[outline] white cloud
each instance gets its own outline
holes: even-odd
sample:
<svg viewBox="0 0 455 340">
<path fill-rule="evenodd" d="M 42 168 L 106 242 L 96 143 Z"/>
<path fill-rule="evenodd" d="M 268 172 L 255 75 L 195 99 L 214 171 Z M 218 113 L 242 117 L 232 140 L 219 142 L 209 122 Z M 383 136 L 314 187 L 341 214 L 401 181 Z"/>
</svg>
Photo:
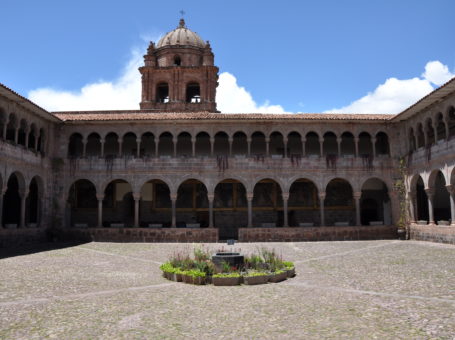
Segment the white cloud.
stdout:
<svg viewBox="0 0 455 340">
<path fill-rule="evenodd" d="M 425 71 L 422 75 L 425 79 L 436 85 L 441 86 L 455 76 L 455 74 L 451 73 L 446 65 L 443 64 L 439 61 L 429 61 L 425 67 Z"/>
<path fill-rule="evenodd" d="M 135 109 L 139 109 L 139 105 L 141 94 L 141 79 L 138 67 L 143 64 L 142 52 L 145 48 L 132 50 L 131 58 L 118 79 L 111 81 L 100 81 L 83 86 L 79 91 L 72 92 L 50 88 L 39 88 L 29 92 L 28 98 L 34 102 L 50 111 L 104 110 Z M 284 109 L 278 105 L 271 105 L 267 102 L 261 105 L 256 103 L 249 92 L 245 88 L 238 85 L 235 76 L 227 72 L 220 74 L 216 97 L 218 110 L 224 113 L 248 113 L 252 112 L 271 113 L 284 113 Z"/>
<path fill-rule="evenodd" d="M 261 105 L 258 105 L 254 100 L 249 92 L 245 88 L 238 85 L 236 77 L 228 72 L 222 72 L 219 77 L 219 84 L 216 97 L 218 111 L 219 110 L 224 113 L 286 113 L 282 106 L 278 105 L 272 105 L 267 101 Z"/>
<path fill-rule="evenodd" d="M 73 92 L 48 88 L 39 88 L 29 92 L 28 98 L 34 102 L 50 111 L 98 110 L 121 109 L 138 109 L 141 92 L 141 80 L 138 68 L 143 62 L 142 54 L 138 48 L 132 51 L 131 57 L 124 69 L 119 78 L 112 81 L 100 81 L 83 86 L 79 91 Z"/>
<path fill-rule="evenodd" d="M 332 113 L 390 113 L 394 114 L 402 111 L 435 89 L 434 85 L 440 86 L 455 76 L 449 70 L 447 66 L 438 61 L 429 61 L 425 67 L 425 71 L 422 75 L 422 78 L 403 79 L 391 78 L 387 79 L 384 83 L 379 85 L 374 91 L 369 93 L 363 97 L 342 108 L 337 108 L 326 111 Z"/>
</svg>

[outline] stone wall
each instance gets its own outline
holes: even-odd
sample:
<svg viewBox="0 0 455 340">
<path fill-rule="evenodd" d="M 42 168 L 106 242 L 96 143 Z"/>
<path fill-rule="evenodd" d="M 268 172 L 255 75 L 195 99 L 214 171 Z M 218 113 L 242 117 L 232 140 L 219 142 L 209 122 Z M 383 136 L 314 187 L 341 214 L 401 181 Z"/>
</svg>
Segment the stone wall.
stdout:
<svg viewBox="0 0 455 340">
<path fill-rule="evenodd" d="M 393 226 L 366 226 L 362 227 L 351 226 L 347 227 L 309 227 L 287 228 L 239 228 L 239 242 L 277 242 L 284 241 L 288 242 L 299 241 L 325 241 L 348 240 L 362 240 L 385 239 L 392 239 L 397 238 L 397 229 Z"/>
<path fill-rule="evenodd" d="M 109 242 L 218 242 L 218 230 L 215 228 L 203 228 L 199 229 L 181 228 L 93 228 L 68 228 L 63 230 L 63 239 L 60 241 L 73 241 L 77 240 L 82 241 Z"/>
<path fill-rule="evenodd" d="M 14 248 L 45 242 L 47 241 L 47 235 L 45 229 L 41 228 L 33 229 L 4 229 L 0 228 L 0 248 Z"/>
<path fill-rule="evenodd" d="M 436 226 L 411 224 L 410 229 L 410 238 L 414 240 L 428 241 L 442 243 L 455 244 L 455 226 Z"/>
</svg>

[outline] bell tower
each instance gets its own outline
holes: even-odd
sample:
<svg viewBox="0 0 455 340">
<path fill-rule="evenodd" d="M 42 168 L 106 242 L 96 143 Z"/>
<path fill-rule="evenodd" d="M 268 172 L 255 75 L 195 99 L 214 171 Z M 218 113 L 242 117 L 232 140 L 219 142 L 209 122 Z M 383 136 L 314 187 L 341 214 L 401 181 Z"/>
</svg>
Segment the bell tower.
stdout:
<svg viewBox="0 0 455 340">
<path fill-rule="evenodd" d="M 142 97 L 139 109 L 161 112 L 217 112 L 215 99 L 218 76 L 218 67 L 214 66 L 214 55 L 208 41 L 204 42 L 197 34 L 186 27 L 184 19 L 180 19 L 178 27 L 161 38 L 156 45 L 151 41 L 144 59 L 144 66 L 139 68 L 142 78 Z"/>
</svg>

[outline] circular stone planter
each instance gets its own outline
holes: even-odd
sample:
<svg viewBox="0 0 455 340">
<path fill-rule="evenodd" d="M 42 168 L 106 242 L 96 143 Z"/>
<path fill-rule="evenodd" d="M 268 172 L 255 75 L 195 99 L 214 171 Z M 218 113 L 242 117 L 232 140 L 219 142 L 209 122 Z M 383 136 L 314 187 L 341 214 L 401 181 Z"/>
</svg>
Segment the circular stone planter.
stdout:
<svg viewBox="0 0 455 340">
<path fill-rule="evenodd" d="M 287 275 L 288 278 L 291 278 L 295 276 L 296 275 L 295 272 L 295 267 L 291 267 L 293 268 L 286 268 L 285 271 Z"/>
<path fill-rule="evenodd" d="M 262 284 L 266 284 L 269 280 L 270 275 L 262 275 L 260 276 L 244 276 L 244 284 L 249 285 L 255 285 Z"/>
<path fill-rule="evenodd" d="M 238 277 L 212 277 L 212 283 L 216 286 L 233 286 L 240 285 L 241 281 L 241 277 L 240 276 Z"/>
<path fill-rule="evenodd" d="M 269 278 L 269 282 L 275 283 L 283 281 L 287 279 L 287 273 L 288 272 L 284 271 L 281 273 L 275 273 L 270 275 Z"/>
</svg>

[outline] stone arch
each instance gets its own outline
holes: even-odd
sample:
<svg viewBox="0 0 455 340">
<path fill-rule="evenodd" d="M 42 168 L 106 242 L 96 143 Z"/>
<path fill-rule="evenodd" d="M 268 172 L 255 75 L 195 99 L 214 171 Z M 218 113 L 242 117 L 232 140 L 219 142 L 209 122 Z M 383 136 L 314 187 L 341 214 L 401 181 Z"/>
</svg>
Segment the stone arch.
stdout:
<svg viewBox="0 0 455 340">
<path fill-rule="evenodd" d="M 412 187 L 411 188 L 411 192 L 413 192 L 415 196 L 415 201 L 416 205 L 415 208 L 417 220 L 424 220 L 428 222 L 429 220 L 428 197 L 425 191 L 425 186 L 424 181 L 421 175 L 416 175 L 411 182 Z"/>
<path fill-rule="evenodd" d="M 185 95 L 187 104 L 188 103 L 201 103 L 201 92 L 202 94 L 200 83 L 195 81 L 191 81 L 186 84 L 186 90 Z"/>
<path fill-rule="evenodd" d="M 103 211 L 103 218 L 102 216 L 103 225 L 112 227 L 131 226 L 134 224 L 134 207 L 133 188 L 130 182 L 123 179 L 112 179 L 104 186 Z"/>
<path fill-rule="evenodd" d="M 137 154 L 137 137 L 136 133 L 130 131 L 123 134 L 122 139 L 122 155 L 128 157 L 135 157 Z"/>
<path fill-rule="evenodd" d="M 284 137 L 282 133 L 278 131 L 273 131 L 269 136 L 269 154 L 273 156 L 274 155 L 284 157 L 287 153 L 285 150 L 287 147 L 284 142 Z"/>
<path fill-rule="evenodd" d="M 201 131 L 196 134 L 195 141 L 195 155 L 200 157 L 209 156 L 211 153 L 211 138 L 209 133 L 205 131 Z"/>
<path fill-rule="evenodd" d="M 28 124 L 25 118 L 22 118 L 19 123 L 18 136 L 17 144 L 22 146 L 27 147 L 26 142 L 27 144 L 26 138 L 27 140 L 28 128 Z"/>
<path fill-rule="evenodd" d="M 423 127 L 422 123 L 418 123 L 417 128 L 416 126 L 417 142 L 417 148 L 420 148 L 425 146 L 425 136 Z"/>
<path fill-rule="evenodd" d="M 376 133 L 375 151 L 376 150 L 376 155 L 390 155 L 390 149 L 388 134 L 382 131 L 380 131 Z"/>
<path fill-rule="evenodd" d="M 209 227 L 209 211 L 208 190 L 206 185 L 200 180 L 193 177 L 181 182 L 177 189 L 176 211 L 176 227 L 186 227 L 194 225 L 199 225 L 199 227 Z"/>
<path fill-rule="evenodd" d="M 321 154 L 320 139 L 318 133 L 314 131 L 310 131 L 306 134 L 305 139 L 305 150 L 307 155 L 315 155 L 320 156 Z"/>
<path fill-rule="evenodd" d="M 38 131 L 37 127 L 35 123 L 33 123 L 30 125 L 30 129 L 28 139 L 28 143 L 27 147 L 32 150 L 34 150 L 36 147 L 36 139 Z"/>
<path fill-rule="evenodd" d="M 328 131 L 324 133 L 323 138 L 323 154 L 324 156 L 333 155 L 338 155 L 338 151 L 337 136 L 334 132 L 330 131 Z"/>
<path fill-rule="evenodd" d="M 6 140 L 6 127 L 8 122 L 8 118 L 5 109 L 2 107 L 0 107 L 0 138 Z"/>
<path fill-rule="evenodd" d="M 437 132 L 436 141 L 444 140 L 447 139 L 446 130 L 446 124 L 444 120 L 444 116 L 443 116 L 442 112 L 438 112 L 435 117 L 436 131 Z"/>
<path fill-rule="evenodd" d="M 287 136 L 288 140 L 288 144 L 287 147 L 289 151 L 289 154 L 291 158 L 295 157 L 299 157 L 303 155 L 303 151 L 302 136 L 299 132 L 295 131 L 290 131 Z"/>
<path fill-rule="evenodd" d="M 192 155 L 192 136 L 190 132 L 186 131 L 182 131 L 177 135 L 176 154 L 179 157 L 191 157 Z"/>
<path fill-rule="evenodd" d="M 45 152 L 46 134 L 44 128 L 40 128 L 38 138 L 37 145 L 37 149 L 43 156 Z"/>
<path fill-rule="evenodd" d="M 15 113 L 10 113 L 8 117 L 6 135 L 6 140 L 13 142 L 16 142 L 16 130 L 18 127 L 19 122 L 18 117 Z"/>
<path fill-rule="evenodd" d="M 338 177 L 334 177 L 328 181 L 325 187 L 325 193 L 326 193 L 324 202 L 325 222 L 326 225 L 355 225 L 355 215 L 354 194 L 353 187 L 350 182 L 346 179 Z"/>
<path fill-rule="evenodd" d="M 78 132 L 75 132 L 70 135 L 69 139 L 68 148 L 68 157 L 72 158 L 77 157 L 81 157 L 83 154 L 83 147 L 84 149 L 83 142 L 83 138 L 82 134 Z"/>
<path fill-rule="evenodd" d="M 412 152 L 416 150 L 417 149 L 416 144 L 416 138 L 414 133 L 414 129 L 411 127 L 410 126 L 408 138 L 409 138 L 409 151 Z"/>
<path fill-rule="evenodd" d="M 174 137 L 172 133 L 168 131 L 165 131 L 160 133 L 159 137 L 158 146 L 158 155 L 159 157 L 164 156 L 173 156 L 174 154 Z"/>
<path fill-rule="evenodd" d="M 364 131 L 359 134 L 358 147 L 359 151 L 358 151 L 360 156 L 363 157 L 367 157 L 373 155 L 373 148 L 372 141 L 370 133 Z"/>
<path fill-rule="evenodd" d="M 215 134 L 214 139 L 214 154 L 218 156 L 224 156 L 229 155 L 230 151 L 229 140 L 229 136 L 226 132 L 222 131 L 220 131 Z"/>
<path fill-rule="evenodd" d="M 350 131 L 346 131 L 341 134 L 340 152 L 341 151 L 341 156 L 355 156 L 356 152 L 355 141 L 354 135 Z"/>
<path fill-rule="evenodd" d="M 214 201 L 213 205 L 214 213 L 214 225 L 219 229 L 219 238 L 223 240 L 226 239 L 238 239 L 238 228 L 246 227 L 248 222 L 247 201 L 247 188 L 243 182 L 233 178 L 226 178 L 217 183 L 214 188 Z"/>
<path fill-rule="evenodd" d="M 149 157 L 156 156 L 155 152 L 156 148 L 155 141 L 155 135 L 151 132 L 147 131 L 141 134 L 141 143 L 140 156 L 143 157 Z"/>
<path fill-rule="evenodd" d="M 110 158 L 116 158 L 119 154 L 119 150 L 120 146 L 119 141 L 119 137 L 117 133 L 115 132 L 110 132 L 105 135 L 104 141 L 105 139 L 104 148 L 104 153 L 105 157 Z"/>
<path fill-rule="evenodd" d="M 89 156 L 101 156 L 101 136 L 97 132 L 93 132 L 88 135 L 86 145 L 86 155 Z"/>
<path fill-rule="evenodd" d="M 381 178 L 375 177 L 371 177 L 364 181 L 361 186 L 360 209 L 361 225 L 391 225 L 392 221 L 391 208 L 391 203 L 387 185 Z"/>
<path fill-rule="evenodd" d="M 440 224 L 440 221 L 447 221 L 447 222 L 451 220 L 450 201 L 450 196 L 446 186 L 449 183 L 446 178 L 444 174 L 441 170 L 433 170 L 429 177 L 429 192 L 433 195 L 432 199 L 433 203 L 432 205 L 434 217 L 434 221 L 438 224 Z"/>
<path fill-rule="evenodd" d="M 247 155 L 248 153 L 248 149 L 247 134 L 243 131 L 237 130 L 232 136 L 232 151 L 233 155 Z"/>
<path fill-rule="evenodd" d="M 253 195 L 252 208 L 253 214 L 252 218 L 253 226 L 266 227 L 282 227 L 284 222 L 283 208 L 282 185 L 277 181 L 271 178 L 264 178 L 257 181 L 253 188 Z"/>
<path fill-rule="evenodd" d="M 159 82 L 156 86 L 156 102 L 161 103 L 168 103 L 169 101 L 170 95 L 169 86 L 167 82 Z"/>
<path fill-rule="evenodd" d="M 424 128 L 426 136 L 426 144 L 429 146 L 435 144 L 436 138 L 435 140 L 435 135 L 434 131 L 433 122 L 431 117 L 428 117 L 425 122 L 425 128 Z"/>
<path fill-rule="evenodd" d="M 97 189 L 94 183 L 88 179 L 84 178 L 79 178 L 72 182 L 68 190 L 67 200 L 69 216 L 67 216 L 67 222 L 70 226 L 81 227 L 87 226 L 88 227 L 93 227 L 97 226 L 98 203 L 97 196 Z"/>
<path fill-rule="evenodd" d="M 318 188 L 315 182 L 307 178 L 303 177 L 294 180 L 291 184 L 289 188 L 288 213 L 289 226 L 311 226 L 319 224 L 320 220 L 320 210 L 319 205 Z"/>
<path fill-rule="evenodd" d="M 15 228 L 24 226 L 25 216 L 21 217 L 21 212 L 24 207 L 22 206 L 25 202 L 24 196 L 26 193 L 26 183 L 24 177 L 21 172 L 15 171 L 10 174 L 6 183 L 6 189 L 5 193 L 3 197 L 3 207 L 2 224 L 6 227 L 11 227 Z"/>
<path fill-rule="evenodd" d="M 143 227 L 171 227 L 172 223 L 172 211 L 171 188 L 164 178 L 157 178 L 156 176 L 143 183 L 139 189 L 140 194 L 139 221 L 139 225 Z"/>
<path fill-rule="evenodd" d="M 453 106 L 449 106 L 446 113 L 448 129 L 448 139 L 454 138 L 455 136 L 455 107 Z"/>
<path fill-rule="evenodd" d="M 256 131 L 251 134 L 251 154 L 258 155 L 265 155 L 266 153 L 266 139 L 265 134 L 261 131 Z"/>
</svg>

